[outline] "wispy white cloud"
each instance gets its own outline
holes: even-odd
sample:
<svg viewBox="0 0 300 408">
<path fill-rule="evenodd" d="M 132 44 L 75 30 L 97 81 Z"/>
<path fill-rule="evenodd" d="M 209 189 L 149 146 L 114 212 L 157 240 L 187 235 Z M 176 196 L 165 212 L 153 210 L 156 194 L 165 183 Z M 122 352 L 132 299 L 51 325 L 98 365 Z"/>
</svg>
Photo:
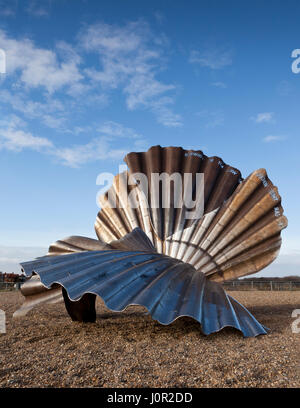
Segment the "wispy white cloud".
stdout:
<svg viewBox="0 0 300 408">
<path fill-rule="evenodd" d="M 24 12 L 32 17 L 44 17 L 50 14 L 52 4 L 54 0 L 29 0 L 25 1 L 19 0 L 0 0 L 0 15 L 7 17 L 15 16 L 20 11 Z"/>
<path fill-rule="evenodd" d="M 218 126 L 220 126 L 224 124 L 225 116 L 223 111 L 221 110 L 213 111 L 203 110 L 201 111 L 196 113 L 196 115 L 200 117 L 205 123 L 205 127 L 208 128 L 214 128 Z"/>
<path fill-rule="evenodd" d="M 71 146 L 60 146 L 56 145 L 50 140 L 44 137 L 38 137 L 27 131 L 22 130 L 28 125 L 18 117 L 13 115 L 8 120 L 0 121 L 0 150 L 3 149 L 18 152 L 22 151 L 26 149 L 38 151 L 56 158 L 64 165 L 71 167 L 78 167 L 86 163 L 98 160 L 121 160 L 129 150 L 133 150 L 139 148 L 146 148 L 148 144 L 144 137 L 133 130 L 115 122 L 109 121 L 94 127 L 87 126 L 86 128 L 76 128 L 77 134 L 89 132 L 97 135 L 87 143 L 79 144 L 74 144 Z"/>
<path fill-rule="evenodd" d="M 154 16 L 158 24 L 162 24 L 164 22 L 165 18 L 163 14 L 159 11 L 155 11 L 157 12 L 154 12 Z"/>
<path fill-rule="evenodd" d="M 290 95 L 293 91 L 293 87 L 290 82 L 286 80 L 282 80 L 277 86 L 277 93 L 281 96 L 286 96 Z"/>
<path fill-rule="evenodd" d="M 262 113 L 258 113 L 255 117 L 250 118 L 257 123 L 270 122 L 274 122 L 274 113 L 272 112 L 266 112 Z"/>
<path fill-rule="evenodd" d="M 160 82 L 155 79 L 153 75 L 149 77 L 146 75 L 139 75 L 133 77 L 123 91 L 128 95 L 127 100 L 127 105 L 129 109 L 133 110 L 140 106 L 148 106 L 152 107 L 153 102 L 156 102 L 155 98 L 175 88 L 173 85 L 167 85 Z M 159 99 L 160 102 L 165 105 L 165 99 Z"/>
<path fill-rule="evenodd" d="M 46 126 L 53 129 L 60 130 L 64 129 L 64 125 L 66 121 L 66 109 L 63 103 L 58 99 L 47 96 L 43 102 L 33 100 L 33 98 L 29 98 L 24 92 L 19 91 L 11 92 L 6 89 L 0 91 L 0 101 L 6 106 L 10 105 L 10 106 L 15 112 L 23 114 L 26 119 L 37 119 Z"/>
<path fill-rule="evenodd" d="M 15 16 L 17 8 L 17 0 L 0 0 L 0 15 L 2 15 L 6 17 Z"/>
<path fill-rule="evenodd" d="M 221 88 L 225 88 L 223 89 L 227 88 L 227 84 L 223 82 L 219 81 L 215 82 L 214 81 L 211 85 L 215 87 Z"/>
<path fill-rule="evenodd" d="M 101 107 L 109 103 L 109 94 L 115 90 L 123 94 L 125 103 L 129 110 L 143 109 L 152 112 L 156 117 L 158 122 L 167 127 L 177 127 L 182 125 L 182 119 L 180 114 L 173 111 L 177 86 L 171 83 L 166 83 L 159 78 L 160 73 L 165 67 L 165 50 L 167 43 L 165 36 L 154 34 L 146 22 L 139 21 L 128 23 L 122 26 L 112 25 L 102 23 L 89 26 L 82 30 L 78 36 L 78 43 L 72 46 L 64 41 L 57 42 L 52 50 L 39 47 L 32 40 L 27 38 L 17 39 L 10 36 L 4 31 L 0 29 L 0 47 L 6 51 L 7 67 L 7 85 L 11 81 L 14 87 L 13 97 L 7 98 L 15 110 L 34 110 L 34 104 L 29 94 L 30 90 L 41 91 L 40 95 L 48 99 L 47 105 L 54 94 L 63 94 L 64 99 L 69 97 L 73 105 L 82 106 L 97 102 Z M 99 64 L 87 64 L 87 59 L 90 54 L 97 55 Z M 46 125 L 58 123 L 47 116 L 44 121 Z M 23 102 L 20 101 L 20 89 L 23 93 Z"/>
<path fill-rule="evenodd" d="M 40 150 L 47 148 L 51 148 L 53 145 L 51 141 L 46 138 L 33 136 L 30 132 L 26 132 L 19 128 L 25 124 L 16 116 L 12 116 L 9 120 L 0 121 L 0 150 L 3 149 L 14 151 L 22 151 L 23 149 Z"/>
<path fill-rule="evenodd" d="M 59 59 L 59 53 L 61 50 L 61 45 L 58 49 L 56 54 L 54 51 L 37 47 L 30 39 L 17 40 L 8 36 L 4 31 L 0 29 L 0 48 L 4 49 L 6 53 L 6 67 L 7 75 L 17 73 L 19 73 L 19 79 L 20 83 L 30 88 L 44 87 L 50 94 L 64 87 L 73 85 L 81 81 L 83 77 L 79 69 L 80 60 L 78 56 L 75 52 L 62 52 Z"/>
<path fill-rule="evenodd" d="M 64 165 L 75 168 L 79 166 L 88 162 L 92 162 L 98 160 L 121 160 L 125 156 L 126 148 L 115 148 L 110 145 L 111 139 L 107 139 L 106 137 L 98 137 L 86 144 L 80 145 L 75 145 L 70 147 L 58 148 L 53 151 L 53 154 L 61 160 Z"/>
<path fill-rule="evenodd" d="M 133 139 L 137 139 L 141 137 L 141 135 L 137 133 L 137 132 L 130 128 L 125 127 L 119 123 L 117 123 L 112 121 L 108 121 L 98 126 L 97 131 L 108 136 L 124 138 Z"/>
<path fill-rule="evenodd" d="M 7 64 L 7 74 L 0 91 L 0 107 L 7 111 L 12 111 L 28 120 L 36 120 L 36 124 L 40 124 L 59 131 L 72 133 L 74 118 L 79 111 L 84 111 L 91 105 L 96 106 L 100 109 L 107 105 L 108 101 L 106 96 L 90 83 L 88 83 L 86 77 L 79 70 L 82 59 L 72 46 L 62 41 L 58 42 L 54 50 L 39 49 L 32 40 L 24 39 L 20 40 L 12 38 L 0 29 L 0 46 L 6 50 Z"/>
<path fill-rule="evenodd" d="M 217 70 L 232 65 L 233 61 L 233 51 L 230 49 L 224 49 L 217 47 L 212 47 L 202 51 L 196 50 L 192 50 L 190 54 L 189 61 L 191 63 L 196 64 L 203 67 L 207 67 L 213 70 Z"/>
<path fill-rule="evenodd" d="M 35 17 L 44 17 L 49 15 L 50 11 L 51 4 L 51 0 L 29 0 L 27 7 L 25 9 L 26 12 L 31 15 Z"/>
<path fill-rule="evenodd" d="M 166 66 L 165 56 L 168 43 L 164 35 L 158 35 L 152 32 L 149 25 L 143 21 L 136 21 L 120 26 L 101 23 L 85 27 L 79 34 L 74 45 L 61 41 L 57 42 L 52 49 L 41 48 L 30 38 L 15 38 L 0 28 L 0 48 L 5 49 L 7 60 L 7 74 L 0 92 L 0 109 L 8 113 L 8 119 L 0 122 L 0 149 L 18 152 L 28 148 L 54 157 L 65 165 L 75 167 L 94 160 L 121 159 L 128 150 L 141 149 L 148 144 L 143 137 L 133 130 L 111 121 L 106 121 L 100 125 L 95 121 L 82 124 L 82 118 L 89 117 L 89 107 L 100 109 L 109 104 L 115 91 L 119 93 L 128 110 L 147 110 L 155 116 L 157 122 L 168 127 L 182 127 L 182 116 L 173 110 L 178 86 L 160 79 L 160 73 Z M 64 142 L 52 139 L 47 128 L 46 138 L 39 135 L 41 126 L 65 133 Z M 75 142 L 72 136 L 79 136 L 81 143 Z M 95 62 L 87 64 L 90 55 Z"/>
<path fill-rule="evenodd" d="M 169 127 L 181 127 L 183 124 L 181 115 L 179 114 L 174 113 L 169 107 L 173 102 L 172 98 L 167 97 L 163 97 L 156 101 L 153 101 L 151 105 L 151 110 L 157 114 L 157 121 L 163 125 Z"/>
<path fill-rule="evenodd" d="M 70 147 L 56 148 L 52 153 L 61 160 L 63 164 L 72 167 L 78 167 L 85 163 L 98 160 L 121 160 L 129 150 L 148 146 L 147 145 L 147 141 L 139 134 L 132 129 L 115 122 L 108 121 L 98 127 L 97 130 L 98 136 L 96 137 L 86 144 L 78 145 L 74 145 Z"/>
<path fill-rule="evenodd" d="M 24 148 L 28 148 L 36 150 L 40 150 L 41 148 L 48 147 L 52 147 L 52 142 L 45 138 L 33 136 L 30 132 L 24 132 L 23 130 L 19 130 L 12 128 L 5 130 L 0 130 L 0 149 L 5 148 L 8 150 L 20 151 L 24 149 Z"/>
<path fill-rule="evenodd" d="M 279 141 L 282 141 L 286 139 L 286 137 L 281 135 L 269 135 L 263 138 L 263 142 L 267 143 Z"/>
<path fill-rule="evenodd" d="M 80 34 L 80 44 L 86 51 L 98 53 L 102 69 L 89 68 L 84 71 L 90 79 L 99 83 L 104 90 L 115 89 L 121 89 L 125 95 L 128 109 L 133 110 L 141 108 L 150 110 L 156 115 L 158 122 L 169 127 L 176 127 L 182 125 L 182 120 L 179 114 L 174 114 L 170 106 L 174 103 L 174 96 L 169 94 L 177 88 L 174 84 L 166 84 L 157 78 L 164 64 L 163 46 L 166 42 L 164 37 L 154 36 L 146 22 L 140 21 L 129 23 L 122 27 L 102 23 L 91 26 Z"/>
</svg>

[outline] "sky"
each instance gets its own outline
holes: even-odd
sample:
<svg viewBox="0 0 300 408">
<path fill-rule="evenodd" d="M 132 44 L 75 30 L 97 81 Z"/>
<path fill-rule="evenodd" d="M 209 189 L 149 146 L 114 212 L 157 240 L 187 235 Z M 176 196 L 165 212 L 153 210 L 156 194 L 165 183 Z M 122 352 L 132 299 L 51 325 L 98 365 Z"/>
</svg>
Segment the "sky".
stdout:
<svg viewBox="0 0 300 408">
<path fill-rule="evenodd" d="M 274 1 L 205 1 L 157 0 L 145 1 L 123 0 L 100 1 L 84 0 L 0 0 L 0 49 L 5 51 L 5 72 L 0 74 L 0 271 L 20 272 L 19 263 L 45 254 L 49 245 L 58 239 L 71 235 L 82 235 L 95 238 L 94 223 L 98 210 L 96 196 L 100 186 L 96 184 L 98 174 L 105 172 L 118 173 L 126 152 L 147 150 L 151 145 L 178 146 L 200 150 L 210 156 L 219 156 L 227 163 L 240 169 L 243 177 L 262 167 L 267 169 L 269 177 L 278 188 L 289 225 L 282 233 L 283 244 L 277 261 L 255 276 L 283 276 L 300 274 L 299 212 L 300 130 L 299 98 L 300 94 L 300 75 L 297 58 L 300 47 L 300 3 L 296 0 Z M 0 71 L 4 60 L 0 51 Z"/>
</svg>

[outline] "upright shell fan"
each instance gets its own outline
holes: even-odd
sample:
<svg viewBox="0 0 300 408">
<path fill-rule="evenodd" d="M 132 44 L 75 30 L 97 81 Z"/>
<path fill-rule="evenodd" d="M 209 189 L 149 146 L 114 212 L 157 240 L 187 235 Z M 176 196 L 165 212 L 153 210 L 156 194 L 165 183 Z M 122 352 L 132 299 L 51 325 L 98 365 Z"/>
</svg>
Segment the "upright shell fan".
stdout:
<svg viewBox="0 0 300 408">
<path fill-rule="evenodd" d="M 68 311 L 73 320 L 95 321 L 95 296 L 99 295 L 111 310 L 120 311 L 132 304 L 143 305 L 148 309 L 152 317 L 163 324 L 168 324 L 184 314 L 198 320 L 204 333 L 209 334 L 230 325 L 243 332 L 244 336 L 253 336 L 266 333 L 266 329 L 238 302 L 226 294 L 219 282 L 255 273 L 268 265 L 277 257 L 281 244 L 280 231 L 287 226 L 277 188 L 273 186 L 264 169 L 256 170 L 243 181 L 238 170 L 226 164 L 218 157 L 207 157 L 201 151 L 185 150 L 179 147 L 166 147 L 154 146 L 146 152 L 128 154 L 125 158 L 129 170 L 116 176 L 112 186 L 100 199 L 101 209 L 97 217 L 95 227 L 99 241 L 81 237 L 70 237 L 51 245 L 47 256 L 21 264 L 27 276 L 35 275 L 21 289 L 27 301 L 14 315 L 23 315 L 38 303 L 61 300 L 60 287 Z"/>
</svg>

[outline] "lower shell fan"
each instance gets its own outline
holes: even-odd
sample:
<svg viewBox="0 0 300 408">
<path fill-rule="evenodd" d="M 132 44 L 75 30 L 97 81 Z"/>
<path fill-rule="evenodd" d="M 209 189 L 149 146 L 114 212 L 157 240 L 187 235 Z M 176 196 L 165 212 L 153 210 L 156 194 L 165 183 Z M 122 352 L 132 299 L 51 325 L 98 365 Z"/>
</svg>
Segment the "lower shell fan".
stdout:
<svg viewBox="0 0 300 408">
<path fill-rule="evenodd" d="M 189 316 L 200 322 L 204 334 L 208 334 L 218 331 L 227 326 L 233 327 L 243 332 L 244 336 L 254 336 L 267 333 L 266 329 L 241 305 L 231 297 L 227 295 L 220 284 L 207 279 L 203 273 L 198 271 L 192 266 L 179 260 L 156 252 L 154 248 L 142 230 L 136 229 L 109 248 L 63 255 L 42 257 L 32 262 L 22 263 L 23 271 L 29 276 L 33 273 L 38 275 L 40 282 L 44 287 L 44 292 L 39 294 L 39 302 L 45 296 L 44 300 L 48 301 L 49 295 L 53 290 L 53 296 L 57 295 L 58 285 L 62 287 L 66 307 L 73 320 L 90 322 L 96 320 L 95 305 L 96 294 L 101 297 L 108 308 L 114 311 L 122 311 L 129 305 L 141 305 L 146 307 L 153 318 L 162 324 L 168 325 L 180 316 Z M 15 315 L 21 315 L 35 305 L 37 300 L 30 299 Z M 144 249 L 132 250 L 135 239 L 140 246 L 145 245 Z M 22 289 L 25 294 L 27 282 Z M 45 290 L 54 287 L 51 291 Z M 119 245 L 122 249 L 116 249 Z M 124 249 L 128 245 L 128 250 Z"/>
</svg>

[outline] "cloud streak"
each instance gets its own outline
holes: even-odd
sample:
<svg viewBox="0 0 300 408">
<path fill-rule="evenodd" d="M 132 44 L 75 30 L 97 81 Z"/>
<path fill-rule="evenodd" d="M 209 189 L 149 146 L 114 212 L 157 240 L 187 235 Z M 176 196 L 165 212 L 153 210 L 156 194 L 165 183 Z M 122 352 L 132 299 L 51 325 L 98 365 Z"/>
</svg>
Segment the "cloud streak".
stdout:
<svg viewBox="0 0 300 408">
<path fill-rule="evenodd" d="M 69 146 L 61 146 L 55 145 L 52 141 L 47 138 L 36 136 L 29 132 L 22 129 L 27 125 L 18 116 L 13 116 L 8 120 L 0 122 L 0 150 L 3 149 L 11 151 L 18 152 L 25 150 L 34 150 L 56 158 L 65 166 L 76 168 L 86 163 L 101 160 L 121 160 L 129 150 L 135 149 L 146 148 L 148 145 L 147 141 L 139 134 L 132 129 L 115 122 L 109 121 L 103 123 L 94 129 L 90 127 L 78 129 L 78 133 L 92 132 L 98 135 L 86 143 Z"/>
<path fill-rule="evenodd" d="M 100 160 L 121 160 L 129 150 L 135 149 L 148 146 L 146 140 L 132 129 L 123 126 L 119 123 L 108 121 L 98 127 L 97 131 L 98 136 L 86 144 L 76 145 L 69 147 L 57 148 L 52 151 L 52 154 L 61 160 L 64 165 L 71 167 L 78 167 L 83 164 L 88 162 Z"/>
<path fill-rule="evenodd" d="M 19 127 L 23 126 L 23 122 L 16 116 L 12 116 L 9 121 L 4 121 L 0 122 L 0 150 L 4 149 L 17 152 L 21 151 L 24 149 L 28 149 L 40 151 L 46 148 L 52 148 L 53 146 L 52 142 L 46 138 L 33 136 L 30 132 L 26 132 Z"/>
<path fill-rule="evenodd" d="M 264 113 L 259 113 L 254 117 L 250 118 L 255 122 L 258 123 L 267 123 L 274 122 L 274 112 L 262 112 Z"/>
<path fill-rule="evenodd" d="M 204 110 L 200 111 L 195 114 L 200 117 L 204 122 L 205 120 L 205 127 L 208 128 L 214 128 L 218 126 L 222 126 L 224 124 L 225 118 L 224 112 L 221 110 L 213 111 Z"/>
<path fill-rule="evenodd" d="M 223 89 L 227 88 L 227 84 L 223 82 L 219 81 L 217 82 L 213 82 L 211 85 L 218 88 L 223 88 Z"/>
<path fill-rule="evenodd" d="M 232 65 L 233 61 L 233 52 L 230 48 L 225 50 L 217 47 L 212 47 L 202 51 L 196 50 L 192 50 L 190 53 L 189 62 L 200 66 L 209 68 L 215 70 L 223 69 L 224 67 Z"/>
<path fill-rule="evenodd" d="M 57 52 L 37 47 L 30 39 L 17 40 L 8 36 L 3 30 L 0 30 L 0 48 L 4 49 L 6 53 L 6 67 L 7 75 L 17 74 L 19 83 L 29 88 L 45 88 L 50 94 L 67 86 L 71 86 L 81 81 L 84 77 L 80 72 L 79 67 L 80 59 L 75 52 L 64 53 L 65 50 L 58 46 Z M 61 51 L 61 56 L 57 53 Z"/>
<path fill-rule="evenodd" d="M 263 142 L 268 143 L 270 143 L 279 141 L 283 141 L 287 138 L 285 136 L 279 135 L 269 135 L 263 138 Z"/>
</svg>

